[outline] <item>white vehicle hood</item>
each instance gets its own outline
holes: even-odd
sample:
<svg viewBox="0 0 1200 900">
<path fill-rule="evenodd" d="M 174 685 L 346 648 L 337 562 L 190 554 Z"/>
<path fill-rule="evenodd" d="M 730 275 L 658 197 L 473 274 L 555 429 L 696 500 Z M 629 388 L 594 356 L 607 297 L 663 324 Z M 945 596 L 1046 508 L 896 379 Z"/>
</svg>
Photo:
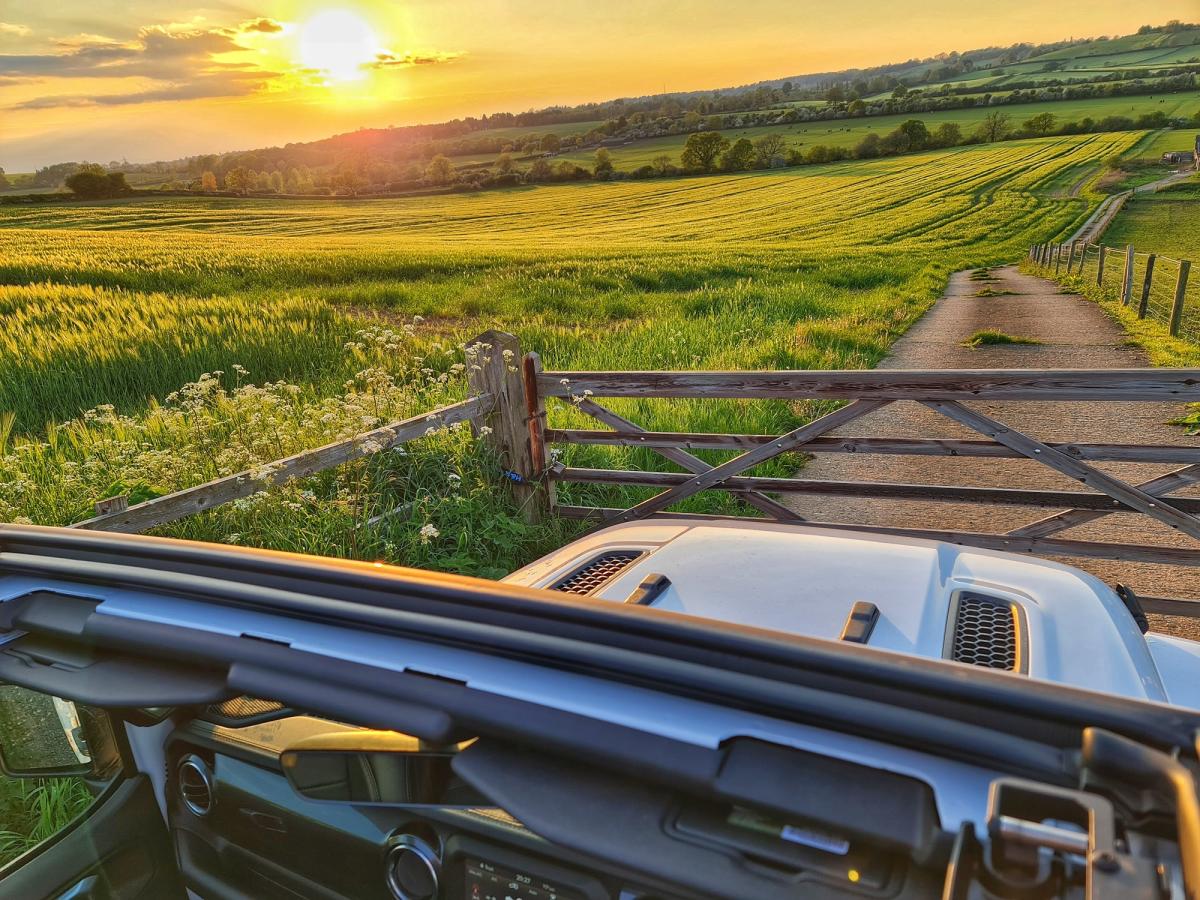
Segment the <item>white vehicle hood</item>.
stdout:
<svg viewBox="0 0 1200 900">
<path fill-rule="evenodd" d="M 838 641 L 855 601 L 877 605 L 879 617 L 866 645 L 874 648 L 932 658 L 946 658 L 948 625 L 955 596 L 968 591 L 1016 604 L 1022 617 L 1021 652 L 1025 677 L 1044 679 L 1109 693 L 1200 708 L 1200 644 L 1158 635 L 1143 636 L 1119 597 L 1107 585 L 1080 570 L 1036 558 L 924 540 L 749 521 L 664 519 L 616 526 L 589 535 L 512 574 L 505 581 L 549 588 L 602 553 L 619 550 L 640 550 L 643 554 L 593 591 L 592 597 L 623 603 L 650 573 L 667 575 L 671 585 L 650 604 L 656 608 L 760 628 Z"/>
</svg>

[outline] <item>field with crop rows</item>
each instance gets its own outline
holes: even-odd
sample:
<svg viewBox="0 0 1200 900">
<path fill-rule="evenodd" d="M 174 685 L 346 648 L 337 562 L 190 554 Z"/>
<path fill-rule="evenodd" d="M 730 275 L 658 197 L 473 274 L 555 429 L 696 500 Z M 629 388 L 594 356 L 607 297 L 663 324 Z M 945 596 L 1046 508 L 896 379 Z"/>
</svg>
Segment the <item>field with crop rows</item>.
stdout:
<svg viewBox="0 0 1200 900">
<path fill-rule="evenodd" d="M 875 366 L 893 340 L 939 295 L 951 270 L 1016 259 L 1032 241 L 1064 236 L 1087 215 L 1089 199 L 1066 195 L 1065 184 L 1140 139 L 1133 132 L 1014 142 L 882 160 L 722 177 L 562 185 L 381 201 L 280 201 L 181 199 L 2 208 L 0 223 L 0 408 L 13 414 L 0 421 L 0 518 L 62 523 L 85 517 L 96 499 L 115 493 L 149 497 L 255 465 L 430 408 L 464 393 L 462 344 L 491 326 L 514 331 L 553 368 L 854 368 Z M 496 487 L 500 468 L 460 430 L 419 440 L 403 454 L 391 453 L 168 527 L 165 533 L 340 555 L 384 559 L 490 575 L 511 569 L 562 540 L 563 525 L 526 526 Z M 815 411 L 781 402 L 692 401 L 667 405 L 642 400 L 619 407 L 643 424 L 668 429 L 780 433 Z M 644 449 L 574 448 L 580 461 L 659 466 Z M 600 489 L 573 487 L 568 500 L 609 503 L 616 499 Z M 689 507 L 729 511 L 735 500 L 701 498 Z M 785 474 L 797 461 L 781 459 L 762 474 Z M 368 527 L 365 522 L 390 508 L 402 511 Z"/>
</svg>

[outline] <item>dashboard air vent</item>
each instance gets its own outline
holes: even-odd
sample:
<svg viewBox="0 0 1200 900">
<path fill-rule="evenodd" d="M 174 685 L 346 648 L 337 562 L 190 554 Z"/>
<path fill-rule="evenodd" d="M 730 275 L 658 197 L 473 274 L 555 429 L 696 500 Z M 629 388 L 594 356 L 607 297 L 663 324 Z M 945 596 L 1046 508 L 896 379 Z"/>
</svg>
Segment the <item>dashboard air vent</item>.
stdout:
<svg viewBox="0 0 1200 900">
<path fill-rule="evenodd" d="M 604 552 L 585 563 L 550 586 L 550 590 L 582 595 L 592 594 L 605 583 L 619 574 L 635 561 L 645 554 L 639 550 L 618 550 Z"/>
<path fill-rule="evenodd" d="M 286 711 L 284 705 L 275 701 L 259 699 L 246 696 L 240 696 L 223 702 L 209 705 L 203 718 L 216 723 L 235 727 L 280 717 L 276 714 Z"/>
<path fill-rule="evenodd" d="M 1026 671 L 1025 654 L 1023 650 L 1023 623 L 1021 607 L 1007 600 L 965 591 L 957 594 L 953 602 L 947 638 L 947 656 L 956 661 L 973 665 L 1016 672 Z"/>
<path fill-rule="evenodd" d="M 177 767 L 177 786 L 181 800 L 190 812 L 199 817 L 207 816 L 214 804 L 214 795 L 211 770 L 204 760 L 192 753 L 182 758 Z"/>
</svg>

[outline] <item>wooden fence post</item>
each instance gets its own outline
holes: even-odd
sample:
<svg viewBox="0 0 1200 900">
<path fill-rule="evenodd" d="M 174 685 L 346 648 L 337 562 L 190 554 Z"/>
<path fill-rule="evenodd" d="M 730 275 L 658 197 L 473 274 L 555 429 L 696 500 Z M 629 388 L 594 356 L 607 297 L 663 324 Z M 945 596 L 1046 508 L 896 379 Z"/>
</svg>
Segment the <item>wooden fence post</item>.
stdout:
<svg viewBox="0 0 1200 900">
<path fill-rule="evenodd" d="M 1181 260 L 1179 264 L 1179 270 L 1173 302 L 1169 329 L 1171 336 L 1177 336 L 1180 326 L 1183 312 L 1190 265 L 1189 261 Z"/>
<path fill-rule="evenodd" d="M 496 398 L 494 407 L 483 420 L 485 430 L 476 429 L 477 433 L 500 454 L 506 477 L 513 482 L 514 494 L 526 521 L 538 522 L 545 511 L 539 504 L 538 496 L 544 501 L 545 494 L 536 490 L 532 481 L 542 474 L 534 469 L 526 420 L 524 387 L 521 370 L 522 358 L 518 338 L 505 332 L 490 330 L 479 336 L 467 347 L 468 384 L 474 394 L 490 393 Z"/>
<path fill-rule="evenodd" d="M 1059 275 L 1062 258 L 1062 246 L 1061 244 L 1057 246 L 1055 257 L 1055 276 Z"/>
<path fill-rule="evenodd" d="M 1147 312 L 1156 257 L 1154 253 L 1150 253 L 1147 260 L 1146 269 L 1142 288 L 1138 310 L 1138 318 L 1143 319 Z"/>
<path fill-rule="evenodd" d="M 1096 279 L 1096 284 L 1102 287 L 1104 274 L 1106 251 L 1107 248 L 1101 244 L 1098 249 L 1098 267 Z"/>
<path fill-rule="evenodd" d="M 1121 300 L 1122 305 L 1128 305 L 1131 299 L 1135 259 L 1135 252 L 1133 244 L 1128 244 L 1126 250 L 1125 263 L 1124 267 Z"/>
<path fill-rule="evenodd" d="M 546 476 L 548 465 L 545 436 L 546 426 L 546 408 L 537 386 L 537 377 L 543 370 L 539 354 L 530 351 L 524 357 L 522 362 L 525 397 L 525 408 L 532 470 L 536 479 L 535 489 L 537 494 L 529 506 L 539 512 L 553 512 L 556 505 L 556 487 L 554 481 Z"/>
</svg>

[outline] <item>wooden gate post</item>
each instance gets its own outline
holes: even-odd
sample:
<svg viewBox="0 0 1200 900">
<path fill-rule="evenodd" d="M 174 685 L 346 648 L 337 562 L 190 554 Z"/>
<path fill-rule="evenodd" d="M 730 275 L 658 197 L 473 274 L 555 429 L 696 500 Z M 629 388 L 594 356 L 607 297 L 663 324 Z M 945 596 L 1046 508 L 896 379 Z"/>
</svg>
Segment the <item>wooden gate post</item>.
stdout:
<svg viewBox="0 0 1200 900">
<path fill-rule="evenodd" d="M 1181 260 L 1179 264 L 1179 270 L 1173 302 L 1169 328 L 1171 336 L 1178 336 L 1184 305 L 1190 265 L 1190 261 Z"/>
<path fill-rule="evenodd" d="M 1131 299 L 1133 281 L 1135 258 L 1135 252 L 1133 244 L 1128 244 L 1126 250 L 1125 263 L 1124 267 L 1121 300 L 1122 305 L 1128 305 Z"/>
<path fill-rule="evenodd" d="M 1101 244 L 1098 249 L 1098 267 L 1096 281 L 1096 285 L 1103 287 L 1103 281 L 1106 253 L 1106 247 Z"/>
<path fill-rule="evenodd" d="M 1156 258 L 1155 254 L 1151 253 L 1148 256 L 1138 310 L 1138 318 L 1143 319 L 1147 313 L 1150 291 L 1151 291 L 1153 274 Z"/>
<path fill-rule="evenodd" d="M 537 490 L 534 482 L 542 473 L 535 471 L 532 458 L 525 409 L 525 393 L 521 370 L 522 356 L 518 339 L 509 333 L 491 330 L 479 336 L 467 348 L 468 384 L 473 394 L 493 394 L 495 402 L 490 413 L 484 418 L 482 427 L 476 425 L 476 433 L 497 451 L 505 468 L 505 477 L 512 481 L 514 493 L 524 518 L 531 522 L 540 521 L 544 513 L 545 493 Z"/>
</svg>

